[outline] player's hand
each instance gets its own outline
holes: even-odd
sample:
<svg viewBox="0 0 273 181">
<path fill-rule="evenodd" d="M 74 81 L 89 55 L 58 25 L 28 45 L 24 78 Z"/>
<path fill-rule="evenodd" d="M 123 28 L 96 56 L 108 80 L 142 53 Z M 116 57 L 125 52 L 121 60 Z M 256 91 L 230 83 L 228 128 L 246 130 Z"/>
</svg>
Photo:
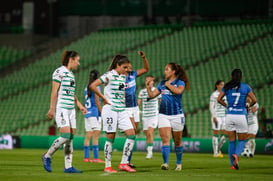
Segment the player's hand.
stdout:
<svg viewBox="0 0 273 181">
<path fill-rule="evenodd" d="M 82 106 L 81 108 L 80 106 L 80 110 L 83 114 L 87 114 L 87 112 L 88 112 L 86 108 Z"/>
<path fill-rule="evenodd" d="M 47 118 L 50 120 L 52 120 L 55 114 L 55 113 L 54 109 L 50 109 L 47 114 Z"/>
<path fill-rule="evenodd" d="M 106 97 L 102 96 L 104 97 L 102 98 L 104 102 L 104 104 L 112 105 L 110 104 L 112 103 L 108 101 Z"/>
<path fill-rule="evenodd" d="M 218 121 L 216 117 L 213 117 L 213 121 L 214 123 L 218 123 Z"/>
<path fill-rule="evenodd" d="M 147 78 L 145 84 L 147 88 L 151 88 L 153 85 L 152 84 L 153 78 Z"/>
<path fill-rule="evenodd" d="M 137 52 L 143 59 L 145 56 L 145 55 L 143 51 L 139 51 Z"/>
</svg>

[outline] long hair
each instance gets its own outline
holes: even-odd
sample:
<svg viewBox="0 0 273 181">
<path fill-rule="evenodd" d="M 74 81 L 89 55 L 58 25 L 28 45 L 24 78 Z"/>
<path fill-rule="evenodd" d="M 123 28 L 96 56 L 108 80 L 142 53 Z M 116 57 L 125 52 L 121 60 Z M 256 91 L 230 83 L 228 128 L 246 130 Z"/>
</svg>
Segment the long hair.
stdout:
<svg viewBox="0 0 273 181">
<path fill-rule="evenodd" d="M 214 90 L 217 90 L 217 86 L 222 82 L 225 82 L 222 80 L 217 80 L 214 87 Z"/>
<path fill-rule="evenodd" d="M 67 66 L 69 62 L 69 59 L 72 58 L 76 58 L 74 57 L 79 56 L 78 52 L 74 51 L 69 51 L 65 50 L 62 55 L 62 57 L 61 61 L 62 65 Z"/>
<path fill-rule="evenodd" d="M 118 64 L 119 66 L 125 63 L 130 63 L 130 61 L 127 56 L 121 55 L 117 54 L 119 55 L 115 55 L 108 69 L 108 71 L 109 71 L 116 68 Z"/>
<path fill-rule="evenodd" d="M 90 71 L 89 78 L 89 82 L 87 88 L 87 93 L 88 97 L 91 97 L 91 92 L 92 90 L 90 88 L 90 84 L 94 82 L 95 80 L 99 78 L 99 72 L 98 71 L 94 69 L 95 70 Z"/>
<path fill-rule="evenodd" d="M 186 72 L 183 67 L 182 68 L 179 64 L 173 63 L 168 63 L 169 66 L 170 64 L 170 68 L 175 71 L 175 76 L 179 79 L 185 82 L 186 86 L 185 85 L 186 90 L 189 90 L 190 88 L 190 83 L 187 75 Z"/>
<path fill-rule="evenodd" d="M 237 87 L 237 91 L 240 87 L 240 85 L 242 77 L 242 71 L 239 69 L 234 69 L 231 74 L 231 80 L 225 84 L 224 89 L 226 91 L 235 87 Z"/>
</svg>

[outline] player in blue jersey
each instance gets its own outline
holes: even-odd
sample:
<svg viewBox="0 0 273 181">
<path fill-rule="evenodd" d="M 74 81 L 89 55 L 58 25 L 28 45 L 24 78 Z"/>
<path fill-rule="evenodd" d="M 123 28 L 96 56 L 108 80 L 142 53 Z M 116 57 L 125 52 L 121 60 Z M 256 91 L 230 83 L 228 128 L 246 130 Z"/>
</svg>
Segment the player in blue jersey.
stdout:
<svg viewBox="0 0 273 181">
<path fill-rule="evenodd" d="M 48 151 L 44 154 L 42 158 L 44 169 L 49 172 L 52 172 L 51 165 L 51 158 L 56 151 L 62 146 L 64 145 L 65 163 L 64 173 L 82 173 L 82 171 L 75 169 L 72 165 L 73 141 L 72 143 L 73 137 L 76 131 L 76 117 L 75 106 L 76 104 L 83 114 L 86 114 L 87 112 L 86 108 L 82 105 L 78 99 L 75 94 L 75 89 L 76 85 L 74 75 L 72 71 L 76 69 L 80 64 L 80 57 L 78 53 L 74 51 L 65 51 L 62 56 L 62 66 L 55 70 L 52 77 L 52 88 L 51 95 L 50 108 L 47 114 L 49 120 L 55 117 L 56 123 L 59 129 L 60 135 L 52 144 Z"/>
<path fill-rule="evenodd" d="M 135 130 L 136 134 L 137 133 L 138 125 L 140 120 L 139 119 L 139 109 L 137 101 L 137 97 L 136 88 L 137 90 L 136 82 L 136 78 L 144 74 L 149 71 L 149 64 L 144 52 L 140 51 L 138 51 L 138 53 L 141 57 L 143 61 L 143 68 L 136 70 L 132 70 L 132 65 L 130 64 L 126 73 L 126 84 L 125 88 L 126 104 L 126 111 L 128 114 L 132 123 L 133 123 Z M 136 167 L 131 163 L 132 155 L 132 151 L 131 154 L 128 159 L 129 163 L 129 164 L 132 168 Z"/>
<path fill-rule="evenodd" d="M 90 88 L 90 84 L 98 78 L 99 78 L 99 72 L 96 70 L 92 70 L 90 73 L 89 78 L 89 82 L 87 86 L 84 90 L 85 102 L 85 106 L 87 109 L 87 114 L 85 114 L 85 126 L 86 134 L 84 142 L 84 162 L 89 162 L 104 163 L 104 161 L 100 159 L 99 158 L 99 147 L 98 142 L 100 134 L 101 128 L 101 120 L 100 116 L 101 110 L 101 106 L 99 98 Z M 92 145 L 93 155 L 94 159 L 90 159 L 90 140 L 92 137 Z M 100 87 L 98 87 L 98 88 L 100 92 Z"/>
<path fill-rule="evenodd" d="M 226 124 L 226 130 L 228 134 L 229 140 L 229 145 L 228 149 L 230 161 L 231 169 L 239 169 L 239 157 L 241 153 L 244 148 L 247 137 L 248 128 L 247 119 L 247 115 L 246 100 L 248 95 L 251 100 L 249 107 L 253 106 L 256 102 L 256 98 L 253 92 L 251 87 L 247 84 L 241 82 L 242 78 L 242 71 L 239 69 L 234 69 L 231 74 L 231 80 L 227 83 L 225 85 L 219 95 L 217 101 L 224 106 L 227 107 Z M 227 99 L 227 103 L 222 99 L 225 95 Z M 238 137 L 238 144 L 236 144 L 236 137 Z"/>
<path fill-rule="evenodd" d="M 131 172 L 137 172 L 128 165 L 128 157 L 133 149 L 136 137 L 134 128 L 130 120 L 129 116 L 125 110 L 125 84 L 126 78 L 125 74 L 127 70 L 130 63 L 129 59 L 125 56 L 121 55 L 116 55 L 113 59 L 108 71 L 101 76 L 90 85 L 91 90 L 95 92 L 98 96 L 102 98 L 105 104 L 103 105 L 101 114 L 103 123 L 103 129 L 106 133 L 106 141 L 104 147 L 105 162 L 105 166 L 104 171 L 108 173 L 113 173 L 118 172 L 112 168 L 112 159 L 113 145 L 116 133 L 120 129 L 127 136 L 126 140 L 124 144 L 121 162 L 120 161 L 119 169 L 124 171 Z M 100 84 L 105 84 L 104 89 L 103 95 L 97 88 Z"/>
<path fill-rule="evenodd" d="M 172 135 L 174 141 L 176 156 L 176 166 L 175 170 L 179 172 L 182 168 L 182 163 L 183 147 L 182 138 L 185 121 L 185 119 L 182 104 L 182 96 L 184 91 L 190 89 L 190 84 L 186 73 L 184 69 L 179 65 L 175 63 L 168 63 L 165 67 L 164 73 L 166 79 L 160 82 L 155 90 L 152 90 L 149 82 L 146 83 L 146 87 L 150 98 L 154 98 L 160 94 L 161 94 L 161 99 L 158 118 L 159 120 L 158 125 L 159 131 L 162 141 L 162 150 L 163 163 L 161 166 L 161 170 L 168 170 L 169 168 L 170 139 Z"/>
</svg>

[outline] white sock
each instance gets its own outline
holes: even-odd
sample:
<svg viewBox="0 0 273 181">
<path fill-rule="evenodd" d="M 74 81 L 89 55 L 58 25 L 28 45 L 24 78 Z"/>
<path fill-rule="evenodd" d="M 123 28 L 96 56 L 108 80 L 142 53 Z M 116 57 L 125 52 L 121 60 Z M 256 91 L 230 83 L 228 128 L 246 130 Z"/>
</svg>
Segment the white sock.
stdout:
<svg viewBox="0 0 273 181">
<path fill-rule="evenodd" d="M 226 141 L 226 138 L 223 134 L 220 138 L 220 142 L 218 146 L 218 153 L 220 153 L 222 147 Z"/>
<path fill-rule="evenodd" d="M 73 150 L 73 140 L 71 140 L 67 142 L 64 144 L 64 156 L 65 154 L 64 158 L 65 166 L 66 169 L 72 167 L 72 162 L 73 154 L 72 156 Z"/>
<path fill-rule="evenodd" d="M 213 151 L 214 155 L 217 155 L 218 153 L 218 137 L 214 136 L 212 137 Z"/>
<path fill-rule="evenodd" d="M 111 167 L 112 153 L 112 144 L 114 143 L 107 141 L 106 140 L 104 147 L 105 164 L 105 168 L 110 167 Z"/>
<path fill-rule="evenodd" d="M 127 138 L 124 144 L 123 153 L 122 157 L 121 164 L 127 164 L 128 162 L 128 158 L 131 153 L 132 149 L 133 149 L 134 143 L 135 141 L 131 139 L 129 139 Z"/>
<path fill-rule="evenodd" d="M 249 141 L 250 145 L 249 149 L 250 147 L 250 151 L 254 156 L 256 145 L 255 139 L 250 139 Z"/>
<path fill-rule="evenodd" d="M 153 146 L 147 146 L 147 150 L 148 154 L 152 154 L 153 148 Z"/>
<path fill-rule="evenodd" d="M 250 144 L 250 138 L 245 144 L 245 148 L 250 150 L 250 146 L 251 142 Z"/>
<path fill-rule="evenodd" d="M 61 137 L 60 137 L 55 140 L 54 141 L 49 149 L 45 155 L 45 157 L 50 158 L 61 146 L 69 140 L 69 139 Z"/>
</svg>

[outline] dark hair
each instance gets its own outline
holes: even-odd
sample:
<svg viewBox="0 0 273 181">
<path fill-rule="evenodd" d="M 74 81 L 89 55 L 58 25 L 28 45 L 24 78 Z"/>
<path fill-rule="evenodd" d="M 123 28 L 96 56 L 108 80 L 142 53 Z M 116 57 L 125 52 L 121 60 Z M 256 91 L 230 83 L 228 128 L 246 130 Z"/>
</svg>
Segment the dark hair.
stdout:
<svg viewBox="0 0 273 181">
<path fill-rule="evenodd" d="M 128 56 L 121 55 L 117 54 L 119 55 L 115 55 L 112 61 L 112 62 L 109 67 L 108 70 L 109 71 L 116 68 L 118 66 L 116 65 L 121 65 L 125 63 L 130 63 L 130 60 L 126 57 Z"/>
<path fill-rule="evenodd" d="M 231 80 L 227 83 L 225 84 L 224 89 L 226 91 L 235 87 L 237 87 L 237 91 L 240 87 L 240 85 L 242 77 L 242 71 L 239 69 L 234 69 L 231 74 Z"/>
<path fill-rule="evenodd" d="M 95 70 L 90 71 L 89 78 L 89 82 L 87 87 L 88 91 L 87 89 L 88 95 L 88 97 L 91 97 L 91 92 L 92 90 L 90 88 L 90 84 L 94 82 L 95 80 L 99 78 L 99 71 L 98 71 L 94 69 Z"/>
<path fill-rule="evenodd" d="M 62 57 L 61 61 L 62 65 L 67 66 L 69 62 L 70 57 L 71 58 L 74 58 L 80 55 L 75 51 L 69 51 L 65 50 L 62 55 Z"/>
<path fill-rule="evenodd" d="M 225 82 L 222 80 L 217 80 L 215 84 L 215 86 L 214 90 L 217 90 L 217 84 L 218 86 L 221 82 Z"/>
<path fill-rule="evenodd" d="M 182 68 L 179 64 L 173 63 L 168 63 L 168 64 L 173 71 L 174 69 L 176 77 L 181 80 L 185 82 L 186 86 L 185 85 L 186 90 L 189 90 L 190 88 L 190 83 L 187 75 L 183 67 Z"/>
</svg>

